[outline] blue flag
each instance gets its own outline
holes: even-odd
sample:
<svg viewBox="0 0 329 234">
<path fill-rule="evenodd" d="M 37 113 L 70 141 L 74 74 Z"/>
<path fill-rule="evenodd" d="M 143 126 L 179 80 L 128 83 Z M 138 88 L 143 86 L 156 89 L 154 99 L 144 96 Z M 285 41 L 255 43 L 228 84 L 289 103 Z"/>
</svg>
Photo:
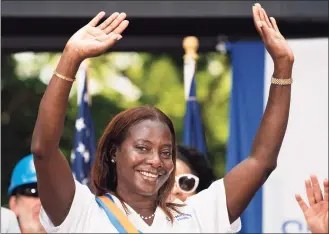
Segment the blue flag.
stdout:
<svg viewBox="0 0 329 234">
<path fill-rule="evenodd" d="M 185 63 L 184 72 L 184 76 L 185 88 L 188 93 L 186 104 L 186 111 L 184 119 L 183 143 L 183 144 L 197 149 L 201 152 L 206 156 L 207 154 L 207 150 L 202 121 L 201 117 L 201 113 L 199 103 L 197 102 L 196 93 L 195 70 L 195 61 L 191 60 Z"/>
<path fill-rule="evenodd" d="M 87 73 L 85 69 L 83 69 L 80 74 L 82 75 L 78 78 L 81 85 L 80 95 L 78 95 L 79 110 L 77 118 L 75 125 L 75 132 L 74 147 L 72 151 L 71 157 L 72 169 L 73 174 L 76 180 L 83 184 L 88 184 L 90 175 L 91 168 L 95 158 L 96 146 L 94 134 L 94 128 L 90 109 L 89 105 L 89 101 L 87 81 Z"/>
<path fill-rule="evenodd" d="M 227 46 L 231 52 L 232 64 L 233 81 L 230 104 L 230 118 L 229 137 L 227 149 L 227 155 L 226 168 L 228 172 L 247 157 L 250 153 L 253 141 L 262 117 L 264 105 L 264 73 L 265 51 L 264 44 L 260 41 L 243 41 L 230 44 L 229 42 Z M 242 228 L 240 233 L 262 233 L 262 188 L 255 195 L 248 207 L 241 216 Z"/>
</svg>

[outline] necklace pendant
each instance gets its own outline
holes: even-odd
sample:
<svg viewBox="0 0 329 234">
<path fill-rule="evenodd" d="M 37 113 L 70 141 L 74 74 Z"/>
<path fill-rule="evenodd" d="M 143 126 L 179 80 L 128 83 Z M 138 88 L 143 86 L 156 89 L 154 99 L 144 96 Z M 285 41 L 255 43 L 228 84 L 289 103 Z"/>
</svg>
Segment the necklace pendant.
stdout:
<svg viewBox="0 0 329 234">
<path fill-rule="evenodd" d="M 142 219 L 146 220 L 150 219 L 155 216 L 155 214 L 154 212 L 151 216 L 145 217 L 139 214 Z"/>
</svg>

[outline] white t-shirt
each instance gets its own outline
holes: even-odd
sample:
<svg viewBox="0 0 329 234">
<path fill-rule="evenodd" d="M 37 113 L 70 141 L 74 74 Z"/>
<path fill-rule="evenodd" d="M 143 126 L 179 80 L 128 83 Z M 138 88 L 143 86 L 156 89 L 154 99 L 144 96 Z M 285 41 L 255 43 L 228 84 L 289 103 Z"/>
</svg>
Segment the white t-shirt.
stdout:
<svg viewBox="0 0 329 234">
<path fill-rule="evenodd" d="M 160 207 L 156 209 L 154 220 L 151 226 L 145 223 L 143 219 L 128 205 L 127 206 L 130 213 L 127 217 L 130 221 L 137 229 L 143 233 L 198 233 L 202 232 L 211 233 L 231 233 L 238 232 L 241 227 L 240 219 L 237 219 L 231 226 L 230 224 L 227 210 L 225 189 L 223 179 L 215 182 L 207 189 L 197 194 L 192 196 L 185 202 L 186 206 L 178 208 L 184 214 L 178 214 L 174 213 L 175 218 L 173 224 Z M 40 222 L 48 233 L 114 233 L 118 232 L 109 220 L 104 210 L 96 202 L 94 194 L 91 193 L 88 187 L 83 185 L 76 181 L 76 190 L 72 204 L 69 213 L 61 225 L 55 227 L 47 215 L 43 208 L 41 208 L 40 217 Z M 113 198 L 116 205 L 124 212 L 121 202 L 114 195 Z"/>
<path fill-rule="evenodd" d="M 13 211 L 3 207 L 1 207 L 1 233 L 21 233 L 21 232 L 16 216 Z"/>
</svg>

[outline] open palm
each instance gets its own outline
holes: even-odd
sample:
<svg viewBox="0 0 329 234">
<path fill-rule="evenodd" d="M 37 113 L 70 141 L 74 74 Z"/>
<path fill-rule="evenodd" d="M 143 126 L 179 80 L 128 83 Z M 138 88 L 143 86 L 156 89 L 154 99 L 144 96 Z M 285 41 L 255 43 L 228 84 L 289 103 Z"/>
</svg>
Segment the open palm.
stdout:
<svg viewBox="0 0 329 234">
<path fill-rule="evenodd" d="M 99 22 L 104 16 L 106 12 L 100 12 L 86 25 L 79 30 L 71 37 L 67 43 L 67 46 L 77 52 L 77 54 L 81 60 L 91 57 L 97 56 L 103 53 L 116 43 L 116 42 L 122 38 L 121 34 L 127 27 L 129 23 L 126 19 L 126 14 L 124 13 L 119 14 L 117 12 L 108 17 L 104 22 L 97 26 Z"/>
<path fill-rule="evenodd" d="M 307 223 L 312 233 L 328 233 L 328 191 L 329 189 L 328 180 L 324 180 L 324 196 L 323 196 L 318 180 L 316 176 L 312 175 L 310 180 L 305 181 L 306 191 L 309 203 L 309 208 L 298 193 L 296 196 L 298 203 L 304 214 Z"/>
<path fill-rule="evenodd" d="M 287 42 L 280 32 L 275 19 L 272 17 L 268 17 L 265 11 L 260 4 L 256 3 L 253 7 L 253 17 L 255 26 L 262 39 L 267 50 L 271 56 L 274 62 L 275 62 L 281 59 L 284 59 L 290 62 L 294 62 L 294 56 L 292 51 L 289 47 Z"/>
</svg>

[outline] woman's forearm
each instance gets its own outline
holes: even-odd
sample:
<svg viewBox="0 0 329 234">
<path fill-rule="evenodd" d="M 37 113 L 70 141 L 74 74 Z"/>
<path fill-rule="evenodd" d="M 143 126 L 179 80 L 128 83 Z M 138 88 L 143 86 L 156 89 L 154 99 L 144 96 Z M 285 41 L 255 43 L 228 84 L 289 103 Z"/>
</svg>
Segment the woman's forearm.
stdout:
<svg viewBox="0 0 329 234">
<path fill-rule="evenodd" d="M 271 84 L 269 96 L 266 108 L 258 131 L 255 137 L 250 155 L 263 164 L 267 168 L 271 170 L 275 168 L 277 163 L 277 159 L 286 130 L 289 116 L 291 92 L 291 85 L 279 85 Z M 292 62 L 288 61 L 280 61 L 274 64 L 274 71 L 273 78 L 286 79 L 291 78 L 292 74 Z"/>
<path fill-rule="evenodd" d="M 39 108 L 39 111 L 32 139 L 31 151 L 38 157 L 49 155 L 49 150 L 57 150 L 63 129 L 69 94 L 73 83 L 69 81 L 60 78 L 55 75 L 53 75 L 41 101 Z M 70 50 L 69 48 L 65 48 L 56 69 L 57 72 L 65 77 L 74 78 L 81 62 L 75 55 L 75 52 Z"/>
</svg>

